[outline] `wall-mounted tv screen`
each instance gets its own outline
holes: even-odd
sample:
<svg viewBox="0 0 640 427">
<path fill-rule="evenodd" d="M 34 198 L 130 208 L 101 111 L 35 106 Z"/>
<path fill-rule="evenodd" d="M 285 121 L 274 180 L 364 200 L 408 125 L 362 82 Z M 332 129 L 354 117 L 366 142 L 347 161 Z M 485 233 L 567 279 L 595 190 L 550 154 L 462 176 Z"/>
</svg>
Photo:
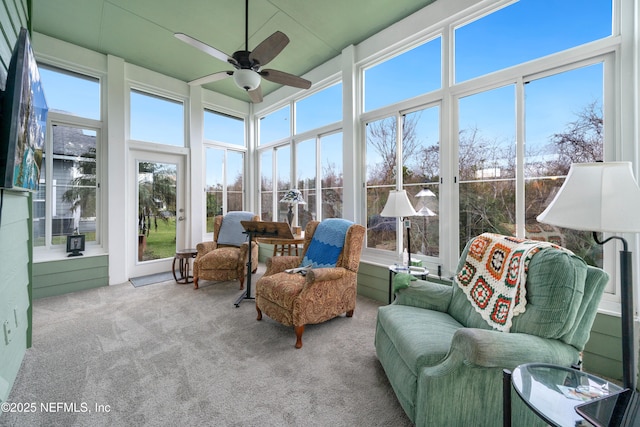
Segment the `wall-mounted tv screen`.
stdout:
<svg viewBox="0 0 640 427">
<path fill-rule="evenodd" d="M 0 115 L 0 188 L 33 191 L 38 190 L 39 178 L 43 155 L 48 108 L 34 55 L 31 46 L 27 30 L 21 28 L 11 59 L 7 73 L 7 78 L 4 92 L 2 96 Z"/>
</svg>

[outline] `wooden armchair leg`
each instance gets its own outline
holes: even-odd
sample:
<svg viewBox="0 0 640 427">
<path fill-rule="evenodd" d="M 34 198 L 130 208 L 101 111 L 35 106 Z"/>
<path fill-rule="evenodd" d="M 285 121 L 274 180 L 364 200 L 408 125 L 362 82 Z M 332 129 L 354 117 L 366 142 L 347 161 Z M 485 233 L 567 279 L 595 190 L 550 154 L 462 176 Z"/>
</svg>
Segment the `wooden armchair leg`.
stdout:
<svg viewBox="0 0 640 427">
<path fill-rule="evenodd" d="M 243 274 L 242 276 L 239 277 L 240 287 L 239 289 L 242 290 L 244 289 L 244 283 L 245 279 Z"/>
<path fill-rule="evenodd" d="M 256 304 L 257 315 L 257 319 L 258 321 L 262 320 L 262 313 L 258 306 Z"/>
<path fill-rule="evenodd" d="M 302 347 L 302 335 L 304 332 L 305 327 L 306 326 L 303 325 L 299 326 L 294 326 L 294 330 L 296 335 L 296 341 L 295 348 L 299 349 L 300 348 Z"/>
<path fill-rule="evenodd" d="M 350 310 L 346 312 L 346 317 L 353 317 L 354 311 L 355 310 Z"/>
<path fill-rule="evenodd" d="M 198 289 L 199 288 L 198 281 L 198 277 L 194 277 L 194 289 Z"/>
</svg>

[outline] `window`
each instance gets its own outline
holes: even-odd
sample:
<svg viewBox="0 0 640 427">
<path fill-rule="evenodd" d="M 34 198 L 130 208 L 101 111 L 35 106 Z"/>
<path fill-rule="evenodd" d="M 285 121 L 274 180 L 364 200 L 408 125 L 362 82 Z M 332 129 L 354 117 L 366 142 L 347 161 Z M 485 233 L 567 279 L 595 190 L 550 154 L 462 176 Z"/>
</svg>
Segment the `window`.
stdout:
<svg viewBox="0 0 640 427">
<path fill-rule="evenodd" d="M 290 119 L 291 109 L 289 105 L 288 105 L 280 109 L 261 118 L 260 117 L 259 126 L 260 138 L 259 136 L 260 145 L 264 145 L 266 143 L 278 141 L 291 136 L 291 130 Z"/>
<path fill-rule="evenodd" d="M 603 246 L 595 243 L 591 233 L 559 228 L 537 222 L 536 216 L 544 210 L 562 185 L 572 163 L 604 161 L 604 128 L 603 105 L 604 66 L 602 62 L 582 67 L 529 81 L 526 87 L 526 124 L 525 183 L 526 207 L 525 216 L 527 237 L 554 242 L 568 248 L 592 265 L 603 267 Z"/>
<path fill-rule="evenodd" d="M 459 100 L 458 162 L 459 166 L 459 211 L 460 219 L 459 228 L 460 248 L 462 249 L 470 239 L 484 232 L 490 232 L 509 235 L 515 234 L 515 200 L 516 196 L 515 177 L 515 91 L 514 86 L 510 85 L 465 97 Z"/>
<path fill-rule="evenodd" d="M 341 218 L 343 213 L 343 175 L 342 152 L 342 133 L 338 132 L 302 141 L 296 145 L 297 188 L 302 192 L 306 204 L 297 206 L 298 224 L 304 229 L 310 220 L 321 220 L 327 218 Z"/>
<path fill-rule="evenodd" d="M 130 90 L 130 139 L 135 140 L 165 144 L 173 146 L 184 147 L 184 107 L 182 102 L 180 102 L 134 90 Z"/>
<path fill-rule="evenodd" d="M 593 265 L 603 266 L 602 247 L 595 245 L 588 234 L 539 225 L 536 218 L 553 198 L 566 176 L 570 163 L 606 160 L 605 151 L 612 157 L 621 150 L 611 145 L 617 132 L 604 129 L 615 120 L 604 121 L 604 111 L 615 112 L 615 81 L 604 77 L 617 74 L 621 49 L 613 35 L 612 1 L 598 0 L 589 8 L 574 0 L 559 5 L 549 0 L 520 0 L 454 29 L 454 35 L 442 49 L 444 60 L 432 53 L 433 62 L 447 72 L 453 60 L 455 80 L 442 93 L 435 90 L 442 85 L 439 68 L 435 85 L 418 72 L 417 92 L 404 89 L 398 75 L 412 79 L 416 74 L 398 71 L 405 56 L 419 58 L 415 51 L 437 39 L 364 70 L 364 109 L 365 179 L 366 197 L 363 203 L 367 226 L 366 252 L 373 257 L 389 258 L 400 253 L 405 237 L 396 219 L 380 217 L 390 189 L 406 189 L 415 210 L 426 208 L 431 217 L 411 217 L 411 252 L 439 258 L 441 233 L 450 231 L 460 251 L 470 238 L 487 231 L 547 240 L 565 245 Z M 457 211 L 440 216 L 441 199 L 457 202 Z M 421 142 L 412 146 L 411 135 L 413 121 Z M 442 259 L 451 272 L 457 260 Z M 441 138 L 437 132 L 439 115 L 444 125 Z M 399 107 L 395 114 L 389 112 L 392 101 Z M 378 71 L 382 77 L 374 84 L 373 77 Z M 432 107 L 424 109 L 425 99 Z M 597 47 L 591 52 L 587 43 Z"/>
<path fill-rule="evenodd" d="M 245 146 L 245 125 L 243 119 L 204 109 L 204 137 L 206 140 L 226 143 L 241 146 Z"/>
<path fill-rule="evenodd" d="M 215 216 L 231 211 L 238 211 L 243 210 L 243 201 L 244 197 L 243 188 L 244 153 L 236 151 L 218 148 L 206 147 L 206 231 L 213 234 L 213 224 Z"/>
<path fill-rule="evenodd" d="M 515 3 L 455 30 L 455 73 L 457 82 L 465 81 L 485 74 L 548 55 L 608 36 L 612 35 L 612 0 L 596 0 L 589 2 L 589 7 L 585 7 L 582 1 L 524 0 Z"/>
<path fill-rule="evenodd" d="M 260 153 L 260 213 L 262 221 L 274 221 L 273 211 L 274 213 L 274 199 L 273 192 L 274 188 L 273 181 L 274 183 L 273 174 L 273 150 L 266 150 Z"/>
<path fill-rule="evenodd" d="M 396 251 L 399 256 L 405 236 L 397 233 L 397 219 L 380 216 L 388 197 L 389 191 L 401 186 L 406 190 L 410 201 L 418 215 L 410 218 L 411 248 L 412 254 L 439 257 L 439 197 L 440 163 L 439 146 L 440 136 L 440 107 L 434 106 L 378 120 L 368 123 L 366 131 L 367 145 L 366 151 L 367 225 L 367 248 Z M 399 133 L 401 134 L 400 147 L 397 147 Z"/>
<path fill-rule="evenodd" d="M 320 183 L 321 193 L 321 219 L 332 218 L 339 218 L 343 217 L 343 190 L 344 186 L 343 175 L 343 133 L 339 132 L 320 137 L 321 179 Z"/>
<path fill-rule="evenodd" d="M 296 135 L 322 126 L 341 121 L 342 119 L 342 84 L 336 84 L 301 100 L 296 102 Z"/>
<path fill-rule="evenodd" d="M 52 89 L 47 88 L 47 98 L 51 111 L 43 157 L 39 188 L 33 197 L 33 246 L 44 249 L 66 247 L 66 236 L 75 233 L 84 234 L 87 244 L 101 243 L 100 186 L 101 155 L 100 146 L 100 122 L 92 119 L 100 119 L 100 84 L 98 79 L 51 67 L 39 69 Z"/>
<path fill-rule="evenodd" d="M 441 38 L 439 37 L 372 67 L 364 70 L 365 92 L 365 98 L 364 103 L 365 111 L 369 111 L 441 88 L 442 83 L 441 76 L 442 69 L 441 52 Z"/>
<path fill-rule="evenodd" d="M 205 109 L 204 114 L 205 162 L 206 232 L 213 233 L 214 216 L 227 213 L 225 212 L 244 210 L 244 173 L 245 121 L 240 118 Z M 236 148 L 226 146 L 238 146 Z"/>
<path fill-rule="evenodd" d="M 260 177 L 261 181 L 260 194 L 260 211 L 262 220 L 267 221 L 287 221 L 288 206 L 279 202 L 288 190 L 291 189 L 291 147 L 287 144 L 261 151 L 260 154 Z"/>
<path fill-rule="evenodd" d="M 43 85 L 46 89 L 46 97 L 50 110 L 69 115 L 73 115 L 96 120 L 100 120 L 100 83 L 98 79 L 80 74 L 51 67 L 45 66 L 39 66 L 39 71 Z"/>
</svg>

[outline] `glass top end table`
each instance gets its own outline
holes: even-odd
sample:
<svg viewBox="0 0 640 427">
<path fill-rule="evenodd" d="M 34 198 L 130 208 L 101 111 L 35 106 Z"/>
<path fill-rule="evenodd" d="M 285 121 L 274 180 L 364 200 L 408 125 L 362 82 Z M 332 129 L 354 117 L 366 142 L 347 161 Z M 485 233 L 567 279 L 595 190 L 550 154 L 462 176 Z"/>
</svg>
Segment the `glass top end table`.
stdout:
<svg viewBox="0 0 640 427">
<path fill-rule="evenodd" d="M 533 363 L 521 365 L 515 368 L 511 374 L 511 380 L 514 388 L 521 399 L 540 417 L 552 426 L 565 427 L 592 426 L 576 412 L 575 407 L 591 400 L 622 392 L 623 388 L 613 383 L 582 371 L 550 364 Z"/>
</svg>

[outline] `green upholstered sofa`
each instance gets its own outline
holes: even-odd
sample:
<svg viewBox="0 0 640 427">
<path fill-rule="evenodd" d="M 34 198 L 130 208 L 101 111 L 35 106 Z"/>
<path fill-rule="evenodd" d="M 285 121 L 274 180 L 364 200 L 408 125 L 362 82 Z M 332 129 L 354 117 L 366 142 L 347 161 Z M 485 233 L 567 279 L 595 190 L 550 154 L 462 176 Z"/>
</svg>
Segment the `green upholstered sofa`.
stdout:
<svg viewBox="0 0 640 427">
<path fill-rule="evenodd" d="M 448 285 L 419 280 L 398 291 L 396 299 L 391 305 L 379 307 L 375 339 L 376 353 L 400 403 L 415 426 L 502 426 L 502 368 L 512 369 L 523 363 L 542 362 L 567 366 L 577 363 L 588 339 L 601 296 L 609 276 L 602 270 L 589 266 L 581 258 L 553 248 L 546 248 L 534 255 L 530 262 L 526 284 L 527 310 L 514 318 L 509 332 L 501 332 L 493 329 L 481 318 L 455 283 Z M 544 425 L 513 393 L 512 421 L 514 426 Z M 469 248 L 467 244 L 458 267 L 459 272 Z"/>
</svg>

